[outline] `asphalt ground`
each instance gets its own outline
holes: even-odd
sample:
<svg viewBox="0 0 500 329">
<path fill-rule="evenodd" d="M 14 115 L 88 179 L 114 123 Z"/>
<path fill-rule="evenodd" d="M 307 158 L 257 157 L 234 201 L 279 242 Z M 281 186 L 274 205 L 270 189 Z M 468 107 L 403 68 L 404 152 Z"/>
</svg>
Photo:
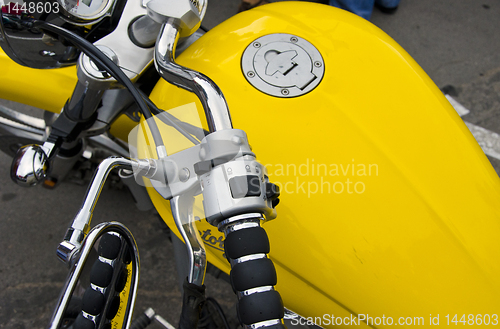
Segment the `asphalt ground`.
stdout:
<svg viewBox="0 0 500 329">
<path fill-rule="evenodd" d="M 394 15 L 384 14 L 375 9 L 371 21 L 400 43 L 423 68 L 440 88 L 444 89 L 470 111 L 463 120 L 500 134 L 500 2 L 496 0 L 421 0 L 417 1 L 401 0 L 399 8 Z M 79 208 L 87 186 L 64 182 L 56 190 L 47 190 L 40 187 L 28 189 L 16 186 L 9 178 L 11 158 L 1 153 L 0 161 L 0 328 L 42 328 L 46 326 L 67 273 L 67 268 L 55 258 L 55 248 L 61 240 L 69 223 Z M 136 209 L 128 192 L 119 182 L 106 184 L 95 211 L 93 223 L 116 220 L 124 223 L 135 235 L 141 254 L 141 279 L 136 311 L 140 312 L 150 306 L 171 323 L 176 324 L 179 318 L 181 297 L 177 282 L 172 248 L 167 231 L 154 211 L 141 212 Z M 234 14 L 239 4 L 239 0 L 210 0 L 204 26 L 211 28 Z M 235 300 L 228 284 L 207 275 L 208 294 L 217 298 L 226 312 L 231 313 Z M 495 169 L 500 173 L 500 160 L 490 157 Z"/>
</svg>

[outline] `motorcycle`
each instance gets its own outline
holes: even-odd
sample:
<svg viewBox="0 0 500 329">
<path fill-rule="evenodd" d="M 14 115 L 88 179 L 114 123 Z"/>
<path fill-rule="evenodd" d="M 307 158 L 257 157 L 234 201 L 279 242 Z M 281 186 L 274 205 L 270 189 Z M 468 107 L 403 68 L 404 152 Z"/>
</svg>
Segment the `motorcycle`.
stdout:
<svg viewBox="0 0 500 329">
<path fill-rule="evenodd" d="M 194 328 L 201 309 L 206 260 L 230 276 L 239 300 L 239 318 L 245 328 L 282 327 L 285 318 L 290 326 L 312 322 L 323 327 L 356 325 L 375 327 L 407 324 L 444 325 L 471 322 L 498 325 L 500 257 L 497 243 L 499 178 L 460 118 L 436 86 L 402 48 L 370 23 L 340 10 L 315 4 L 288 2 L 271 4 L 237 15 L 192 42 L 188 38 L 197 30 L 206 5 L 203 1 L 151 2 L 102 1 L 98 11 L 88 14 L 85 3 L 45 2 L 60 9 L 63 17 L 38 17 L 26 26 L 44 33 L 27 37 L 2 25 L 0 42 L 5 53 L 0 58 L 2 69 L 12 70 L 0 84 L 0 97 L 40 107 L 49 112 L 41 122 L 4 109 L 2 127 L 10 135 L 8 151 L 25 144 L 13 159 L 13 176 L 18 184 L 56 187 L 81 159 L 100 163 L 81 209 L 58 249 L 58 257 L 73 268 L 51 322 L 57 328 L 66 314 L 86 263 L 92 266 L 90 286 L 84 293 L 84 310 L 75 315 L 80 324 L 130 326 L 139 272 L 139 260 L 133 236 L 125 226 L 113 222 L 90 228 L 90 219 L 105 178 L 113 167 L 121 167 L 120 176 L 129 183 L 139 205 L 147 208 L 148 198 L 175 235 L 186 243 L 189 263 L 180 328 Z M 179 43 L 187 46 L 176 60 L 174 54 Z M 95 248 L 100 252 L 98 260 L 89 260 Z M 115 245 L 114 252 L 105 251 L 107 245 Z M 189 298 L 197 302 L 189 309 Z M 26 96 L 25 90 L 38 90 Z M 66 67 L 52 70 L 32 69 Z"/>
</svg>

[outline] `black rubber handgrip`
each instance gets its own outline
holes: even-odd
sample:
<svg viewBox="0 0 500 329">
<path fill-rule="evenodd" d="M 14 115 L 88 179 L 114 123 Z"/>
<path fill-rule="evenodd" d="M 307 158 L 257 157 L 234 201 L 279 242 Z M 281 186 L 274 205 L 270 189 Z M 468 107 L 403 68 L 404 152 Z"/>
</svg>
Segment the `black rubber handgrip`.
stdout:
<svg viewBox="0 0 500 329">
<path fill-rule="evenodd" d="M 275 290 L 252 294 L 244 297 L 239 300 L 238 307 L 238 314 L 240 322 L 244 324 L 249 325 L 267 320 L 280 319 L 284 317 L 284 310 L 282 300 L 280 294 Z"/>
<path fill-rule="evenodd" d="M 273 286 L 277 284 L 277 277 L 274 265 L 270 259 L 266 258 L 262 258 L 234 265 L 230 274 L 231 283 L 235 291 L 242 291 L 258 287 L 269 286 Z"/>
<path fill-rule="evenodd" d="M 101 256 L 111 260 L 117 258 L 121 248 L 121 239 L 117 236 L 109 233 L 102 236 L 100 242 L 98 249 L 98 253 L 100 257 Z"/>
<path fill-rule="evenodd" d="M 130 329 L 144 329 L 152 323 L 152 319 L 148 317 L 145 313 L 143 313 L 133 321 L 130 327 Z"/>
<path fill-rule="evenodd" d="M 119 293 L 122 292 L 126 285 L 128 276 L 127 275 L 127 270 L 123 265 L 118 275 L 115 285 L 115 291 Z"/>
<path fill-rule="evenodd" d="M 114 296 L 110 304 L 106 314 L 106 318 L 110 320 L 111 320 L 115 317 L 119 310 L 120 304 L 120 299 L 119 295 L 115 295 L 117 296 Z"/>
<path fill-rule="evenodd" d="M 80 313 L 73 324 L 73 329 L 95 329 L 95 325 L 91 320 L 87 319 Z"/>
<path fill-rule="evenodd" d="M 90 286 L 85 292 L 82 301 L 82 310 L 89 314 L 94 315 L 99 315 L 103 311 L 105 304 L 105 299 L 104 295 L 99 292 L 94 290 Z"/>
<path fill-rule="evenodd" d="M 277 277 L 276 270 L 271 259 L 264 257 L 270 250 L 269 240 L 267 234 L 263 228 L 259 227 L 250 227 L 230 232 L 226 235 L 225 244 L 225 250 L 232 266 L 230 276 L 233 289 L 236 293 L 240 293 L 237 307 L 239 320 L 241 324 L 249 326 L 263 321 L 274 320 L 282 320 L 284 316 L 284 307 L 280 294 L 273 289 L 277 282 Z M 273 327 L 276 328 L 286 328 L 280 322 Z"/>
<path fill-rule="evenodd" d="M 189 283 L 187 277 L 183 284 L 183 301 L 180 321 L 179 324 L 179 329 L 190 329 L 197 328 L 197 324 L 199 320 L 200 316 L 201 310 L 205 301 L 205 287 L 204 285 L 201 287 L 191 283 Z"/>
<path fill-rule="evenodd" d="M 106 263 L 96 260 L 91 270 L 90 277 L 90 282 L 100 287 L 105 288 L 109 285 L 112 279 L 113 273 L 113 267 Z"/>
<path fill-rule="evenodd" d="M 267 254 L 270 250 L 269 240 L 268 239 L 267 234 L 263 228 L 259 227 L 254 227 L 233 232 L 227 235 L 224 242 L 225 251 L 228 258 L 234 259 L 249 255 L 262 253 Z"/>
</svg>

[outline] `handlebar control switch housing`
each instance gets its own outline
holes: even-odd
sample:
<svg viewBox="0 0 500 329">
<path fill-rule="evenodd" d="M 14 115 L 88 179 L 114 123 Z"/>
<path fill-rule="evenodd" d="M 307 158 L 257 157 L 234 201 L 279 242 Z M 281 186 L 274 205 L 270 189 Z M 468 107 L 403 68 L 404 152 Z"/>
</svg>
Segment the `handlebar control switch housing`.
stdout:
<svg viewBox="0 0 500 329">
<path fill-rule="evenodd" d="M 217 131 L 206 136 L 202 143 L 199 154 L 201 160 L 194 165 L 194 170 L 200 180 L 204 201 L 205 216 L 210 224 L 216 226 L 223 220 L 240 214 L 257 213 L 264 215 L 266 220 L 274 219 L 277 215 L 275 208 L 279 194 L 278 186 L 270 183 L 265 166 L 258 162 L 248 143 L 248 139 L 243 131 L 234 129 Z"/>
<path fill-rule="evenodd" d="M 264 215 L 267 221 L 276 218 L 275 201 L 279 195 L 278 187 L 269 182 L 266 169 L 262 164 L 257 161 L 253 155 L 244 155 L 234 160 L 222 164 L 200 175 L 201 186 L 203 190 L 205 214 L 208 222 L 216 227 L 224 219 L 241 214 L 258 212 Z M 201 171 L 207 170 L 207 162 L 202 162 L 195 165 L 195 170 L 199 175 Z"/>
</svg>

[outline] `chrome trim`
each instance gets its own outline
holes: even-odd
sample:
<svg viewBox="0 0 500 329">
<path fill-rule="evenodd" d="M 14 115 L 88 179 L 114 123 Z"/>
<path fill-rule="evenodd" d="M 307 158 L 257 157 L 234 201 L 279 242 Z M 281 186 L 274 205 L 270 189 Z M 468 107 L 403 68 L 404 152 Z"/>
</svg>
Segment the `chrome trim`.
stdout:
<svg viewBox="0 0 500 329">
<path fill-rule="evenodd" d="M 261 293 L 275 290 L 273 286 L 264 286 L 260 287 L 253 288 L 243 291 L 237 292 L 239 300 L 240 299 L 243 297 L 251 295 L 257 293 Z"/>
<path fill-rule="evenodd" d="M 35 134 L 39 136 L 40 136 L 40 140 L 43 137 L 44 131 L 16 121 L 4 117 L 0 117 L 0 125 L 4 125 L 8 127 L 13 128 L 17 130 L 20 130 L 26 133 Z"/>
<path fill-rule="evenodd" d="M 64 315 L 66 309 L 69 304 L 72 294 L 77 284 L 88 257 L 97 239 L 107 231 L 118 231 L 127 242 L 133 255 L 133 266 L 129 297 L 128 298 L 127 308 L 125 311 L 126 318 L 124 328 L 129 328 L 132 320 L 132 312 L 134 308 L 138 287 L 140 263 L 137 246 L 136 242 L 131 233 L 123 224 L 116 222 L 100 223 L 90 231 L 83 244 L 79 259 L 72 267 L 59 298 L 51 320 L 48 327 L 50 329 L 60 328 Z"/>
<path fill-rule="evenodd" d="M 175 329 L 175 327 L 169 323 L 169 322 L 159 315 L 156 314 L 154 317 L 154 318 L 158 324 L 162 326 L 167 329 Z"/>
<path fill-rule="evenodd" d="M 138 165 L 135 160 L 115 157 L 110 157 L 112 158 L 105 159 L 98 167 L 96 171 L 92 182 L 87 192 L 80 210 L 75 218 L 71 227 L 77 230 L 80 230 L 86 233 L 96 204 L 107 177 L 111 170 L 118 167 L 126 167 L 131 168 Z"/>
<path fill-rule="evenodd" d="M 92 283 L 90 285 L 91 289 L 93 289 L 95 291 L 99 292 L 104 295 L 106 290 L 107 289 L 96 285 Z"/>
<path fill-rule="evenodd" d="M 280 324 L 282 324 L 282 321 L 279 319 L 276 319 L 272 320 L 268 320 L 252 324 L 253 325 L 244 325 L 243 327 L 246 329 L 253 329 L 264 328 L 274 326 Z"/>
<path fill-rule="evenodd" d="M 260 259 L 267 258 L 267 254 L 261 253 L 257 253 L 259 254 L 254 254 L 240 257 L 240 258 L 235 259 L 231 259 L 231 266 L 242 263 L 246 262 Z"/>
<path fill-rule="evenodd" d="M 21 113 L 6 107 L 0 104 L 0 117 L 2 117 L 16 122 L 25 125 L 45 131 L 46 125 L 44 120 L 28 115 Z"/>
<path fill-rule="evenodd" d="M 103 19 L 110 16 L 115 7 L 117 1 L 108 0 L 105 6 L 97 13 L 93 15 L 84 15 L 68 11 L 74 8 L 68 8 L 67 6 L 70 1 L 61 0 L 57 0 L 59 4 L 60 12 L 61 12 L 59 16 L 65 21 L 71 24 L 81 26 L 90 25 L 95 24 L 99 22 Z"/>
<path fill-rule="evenodd" d="M 114 265 L 115 260 L 108 259 L 102 256 L 99 256 L 98 258 L 100 262 L 108 264 L 112 266 Z"/>
<path fill-rule="evenodd" d="M 19 149 L 13 160 L 10 174 L 13 181 L 17 184 L 24 187 L 28 187 L 36 185 L 39 183 L 44 181 L 49 171 L 49 159 L 51 156 L 55 146 L 53 143 L 45 142 L 43 146 L 36 145 L 34 144 L 25 146 Z"/>
<path fill-rule="evenodd" d="M 75 256 L 75 254 L 78 250 L 78 248 L 72 243 L 68 241 L 62 241 L 59 245 L 56 250 L 56 254 L 59 260 L 60 260 L 65 263 L 69 264 L 71 259 Z"/>
<path fill-rule="evenodd" d="M 227 103 L 220 88 L 209 78 L 203 74 L 179 65 L 175 63 L 175 50 L 179 37 L 179 25 L 178 20 L 173 19 L 169 19 L 162 27 L 156 43 L 155 52 L 155 66 L 160 75 L 168 82 L 192 92 L 196 94 L 203 106 L 207 120 L 210 132 L 226 129 L 232 129 L 232 123 Z"/>
<path fill-rule="evenodd" d="M 77 250 L 81 248 L 83 237 L 88 233 L 91 220 L 95 206 L 106 179 L 111 170 L 119 167 L 138 168 L 142 162 L 131 159 L 115 157 L 110 157 L 101 162 L 94 175 L 92 182 L 87 191 L 82 206 L 68 229 L 64 240 L 57 249 L 57 254 L 60 260 L 66 263 L 69 263 Z M 74 246 L 74 248 L 68 248 L 68 242 Z"/>
<path fill-rule="evenodd" d="M 262 214 L 258 213 L 247 213 L 249 214 L 244 214 L 231 217 L 219 223 L 218 226 L 219 231 L 224 231 L 225 227 L 233 223 L 244 220 L 248 222 L 253 221 L 257 221 L 263 220 L 263 218 Z"/>
<path fill-rule="evenodd" d="M 195 197 L 191 196 L 187 193 L 173 198 L 170 202 L 172 214 L 176 225 L 184 240 L 188 253 L 190 265 L 190 269 L 188 277 L 188 281 L 199 286 L 203 285 L 206 269 L 206 253 L 203 241 L 200 236 L 198 230 L 195 225 L 195 221 L 193 212 L 194 198 Z"/>
<path fill-rule="evenodd" d="M 82 312 L 83 317 L 87 319 L 92 321 L 95 324 L 97 317 L 97 316 L 92 315 L 82 310 L 81 312 Z"/>
<path fill-rule="evenodd" d="M 260 227 L 260 223 L 255 221 L 246 221 L 244 222 L 238 222 L 237 224 L 231 225 L 227 225 L 224 231 L 225 235 L 227 235 L 230 233 L 241 230 L 250 228 L 259 227 Z"/>
<path fill-rule="evenodd" d="M 155 315 L 155 312 L 151 307 L 147 309 L 144 312 L 144 313 L 149 319 L 153 319 Z"/>
</svg>

